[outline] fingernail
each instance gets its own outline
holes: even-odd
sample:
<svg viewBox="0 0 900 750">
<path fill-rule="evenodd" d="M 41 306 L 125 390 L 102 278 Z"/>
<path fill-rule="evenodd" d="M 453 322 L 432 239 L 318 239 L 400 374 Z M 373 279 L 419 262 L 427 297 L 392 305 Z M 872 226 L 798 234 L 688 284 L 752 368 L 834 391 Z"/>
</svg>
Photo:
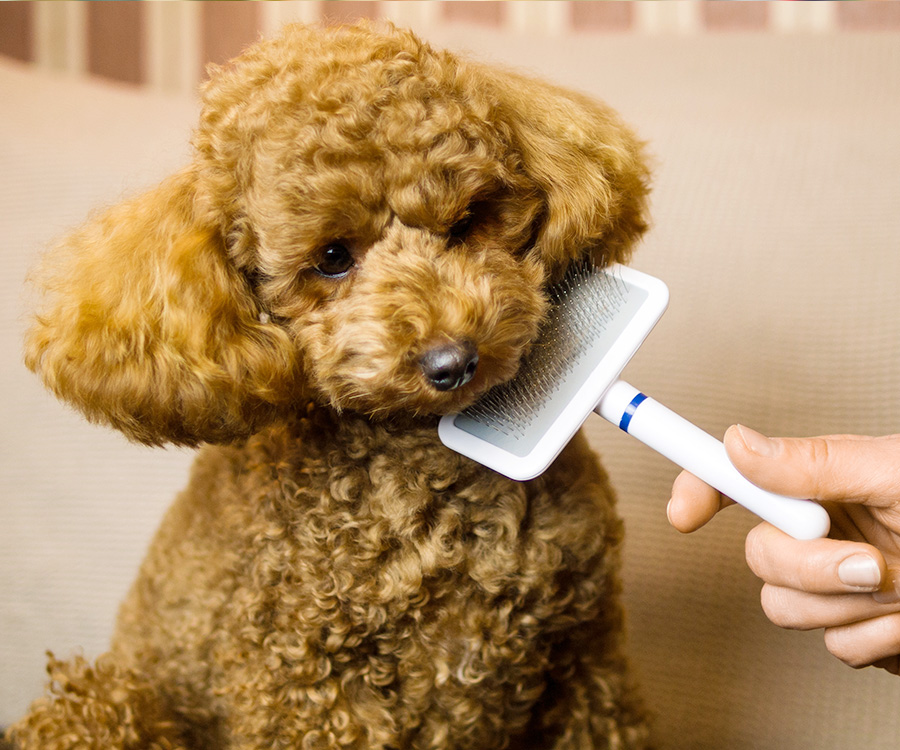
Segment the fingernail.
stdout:
<svg viewBox="0 0 900 750">
<path fill-rule="evenodd" d="M 778 453 L 779 447 L 777 442 L 743 425 L 737 425 L 736 428 L 746 447 L 752 452 L 764 457 L 773 457 Z"/>
<path fill-rule="evenodd" d="M 848 586 L 860 589 L 870 589 L 878 587 L 881 582 L 881 572 L 877 562 L 867 555 L 854 555 L 841 562 L 838 568 L 838 576 L 841 582 Z"/>
</svg>

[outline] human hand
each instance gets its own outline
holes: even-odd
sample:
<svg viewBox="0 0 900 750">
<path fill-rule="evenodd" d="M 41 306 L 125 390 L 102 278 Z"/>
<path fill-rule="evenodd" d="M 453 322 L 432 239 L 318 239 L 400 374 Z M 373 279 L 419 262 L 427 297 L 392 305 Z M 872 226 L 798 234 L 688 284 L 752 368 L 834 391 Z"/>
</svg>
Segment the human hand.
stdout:
<svg viewBox="0 0 900 750">
<path fill-rule="evenodd" d="M 784 628 L 807 630 L 823 628 L 826 646 L 831 653 L 853 667 L 875 665 L 900 675 L 900 436 L 872 437 L 842 435 L 811 438 L 767 438 L 745 427 L 735 426 L 727 431 L 724 442 L 731 461 L 750 481 L 778 494 L 819 500 L 833 519 L 829 538 L 810 541 L 796 541 L 766 522 L 756 526 L 746 538 L 746 559 L 752 571 L 764 581 L 761 598 L 764 611 L 772 622 Z M 685 471 L 675 481 L 668 509 L 669 522 L 679 531 L 690 532 L 702 526 L 731 501 Z"/>
</svg>

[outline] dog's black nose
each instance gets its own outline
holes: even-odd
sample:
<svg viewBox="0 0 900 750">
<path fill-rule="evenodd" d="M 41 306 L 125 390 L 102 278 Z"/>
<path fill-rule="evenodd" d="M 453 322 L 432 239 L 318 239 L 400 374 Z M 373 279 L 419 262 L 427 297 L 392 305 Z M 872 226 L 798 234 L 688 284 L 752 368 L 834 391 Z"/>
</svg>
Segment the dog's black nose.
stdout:
<svg viewBox="0 0 900 750">
<path fill-rule="evenodd" d="M 460 341 L 440 345 L 426 351 L 419 359 L 419 365 L 425 377 L 434 388 L 440 391 L 449 391 L 468 383 L 474 375 L 478 365 L 478 355 L 476 346 L 471 341 Z"/>
</svg>

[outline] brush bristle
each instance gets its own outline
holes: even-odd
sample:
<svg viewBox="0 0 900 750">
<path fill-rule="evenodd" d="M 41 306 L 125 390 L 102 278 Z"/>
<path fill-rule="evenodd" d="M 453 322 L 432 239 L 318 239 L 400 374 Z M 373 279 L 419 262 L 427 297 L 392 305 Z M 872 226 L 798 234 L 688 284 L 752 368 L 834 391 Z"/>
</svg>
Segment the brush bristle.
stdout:
<svg viewBox="0 0 900 750">
<path fill-rule="evenodd" d="M 586 263 L 572 266 L 561 281 L 549 288 L 551 309 L 537 339 L 521 364 L 517 375 L 511 380 L 492 389 L 461 414 L 477 423 L 510 437 L 522 437 L 550 404 L 583 359 L 594 350 L 598 340 L 607 330 L 620 311 L 627 295 L 625 285 L 613 274 Z"/>
</svg>

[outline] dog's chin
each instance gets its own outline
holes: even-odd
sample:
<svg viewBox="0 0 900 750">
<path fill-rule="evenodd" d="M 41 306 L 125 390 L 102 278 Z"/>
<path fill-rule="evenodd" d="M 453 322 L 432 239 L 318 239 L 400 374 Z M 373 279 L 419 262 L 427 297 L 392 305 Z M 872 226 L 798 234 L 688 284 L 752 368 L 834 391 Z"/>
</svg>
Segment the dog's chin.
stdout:
<svg viewBox="0 0 900 750">
<path fill-rule="evenodd" d="M 441 391 L 419 378 L 420 382 L 388 385 L 380 388 L 366 388 L 361 382 L 345 382 L 342 387 L 330 389 L 321 395 L 329 406 L 340 412 L 356 413 L 377 420 L 400 417 L 423 418 L 434 418 L 460 412 L 472 405 L 490 389 L 511 377 L 515 373 L 516 367 L 511 366 L 492 376 L 479 373 L 469 382 L 451 390 Z"/>
<path fill-rule="evenodd" d="M 461 411 L 475 403 L 484 391 L 462 387 L 451 394 L 425 389 L 420 394 L 402 393 L 381 393 L 359 394 L 349 397 L 329 399 L 329 405 L 340 412 L 352 412 L 376 420 L 404 417 L 419 418 L 439 417 Z"/>
</svg>

